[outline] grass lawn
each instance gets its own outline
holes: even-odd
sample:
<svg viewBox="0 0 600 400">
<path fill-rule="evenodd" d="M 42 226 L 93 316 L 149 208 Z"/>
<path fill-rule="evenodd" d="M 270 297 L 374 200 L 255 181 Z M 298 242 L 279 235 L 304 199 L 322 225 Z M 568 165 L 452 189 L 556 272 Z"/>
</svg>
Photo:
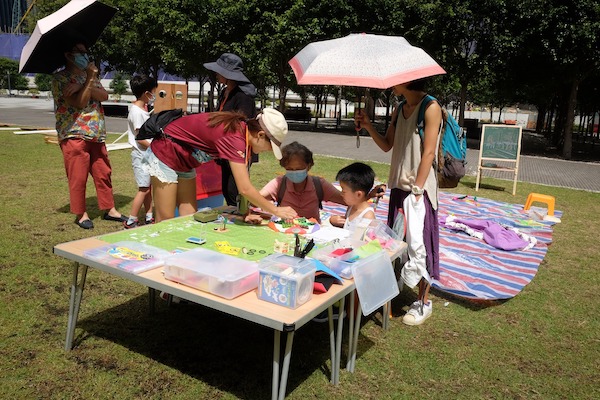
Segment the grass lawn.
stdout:
<svg viewBox="0 0 600 400">
<path fill-rule="evenodd" d="M 51 252 L 55 244 L 123 229 L 118 223 L 101 220 L 92 183 L 88 188 L 88 210 L 96 227 L 92 232 L 78 228 L 69 212 L 68 191 L 60 150 L 37 135 L 17 135 L 0 131 L 0 205 L 0 399 L 265 399 L 271 396 L 272 331 L 201 307 L 180 304 L 170 308 L 158 301 L 156 314 L 148 314 L 147 288 L 90 268 L 76 332 L 75 349 L 69 352 L 63 351 L 72 271 L 70 263 Z M 454 192 L 523 204 L 529 192 L 552 193 L 557 199 L 556 208 L 564 212 L 562 223 L 555 226 L 553 241 L 535 279 L 516 297 L 506 302 L 476 304 L 433 293 L 434 311 L 432 316 L 422 327 L 406 327 L 400 321 L 403 310 L 415 297 L 415 293 L 406 289 L 393 302 L 394 316 L 387 331 L 381 329 L 381 314 L 362 320 L 355 374 L 342 370 L 338 387 L 329 384 L 329 350 L 326 324 L 309 323 L 296 333 L 288 383 L 289 399 L 600 399 L 600 305 L 598 268 L 600 261 L 598 241 L 600 194 L 518 182 L 516 196 L 511 196 L 512 182 L 485 178 L 483 189 L 474 192 L 475 177 L 466 177 Z M 117 209 L 128 214 L 136 189 L 130 163 L 129 150 L 110 152 Z M 281 170 L 271 155 L 261 155 L 261 161 L 252 168 L 253 181 L 259 187 Z M 312 172 L 333 181 L 336 172 L 350 161 L 318 156 Z M 371 163 L 381 180 L 387 179 L 388 165 Z M 341 360 L 345 366 L 347 345 Z"/>
</svg>

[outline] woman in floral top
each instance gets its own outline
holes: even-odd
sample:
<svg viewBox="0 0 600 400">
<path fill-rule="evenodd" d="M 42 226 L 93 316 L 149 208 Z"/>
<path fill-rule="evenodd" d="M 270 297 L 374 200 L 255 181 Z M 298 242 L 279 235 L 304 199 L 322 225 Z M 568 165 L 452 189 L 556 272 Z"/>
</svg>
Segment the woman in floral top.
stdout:
<svg viewBox="0 0 600 400">
<path fill-rule="evenodd" d="M 99 209 L 106 210 L 102 219 L 121 222 L 125 218 L 115 209 L 111 178 L 111 168 L 105 143 L 106 135 L 104 112 L 100 101 L 108 100 L 108 94 L 98 79 L 98 68 L 88 58 L 87 47 L 83 41 L 73 39 L 65 49 L 65 68 L 54 74 L 52 90 L 55 101 L 56 128 L 68 180 L 70 197 L 70 212 L 76 215 L 75 223 L 83 229 L 90 229 L 94 227 L 86 210 L 86 187 L 88 174 L 92 175 L 96 189 Z"/>
</svg>

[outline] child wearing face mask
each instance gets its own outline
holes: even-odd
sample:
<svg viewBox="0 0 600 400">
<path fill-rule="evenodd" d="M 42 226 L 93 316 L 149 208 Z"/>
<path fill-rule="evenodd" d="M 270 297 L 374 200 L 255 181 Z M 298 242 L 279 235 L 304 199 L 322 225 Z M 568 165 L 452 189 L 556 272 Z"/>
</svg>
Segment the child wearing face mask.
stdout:
<svg viewBox="0 0 600 400">
<path fill-rule="evenodd" d="M 302 217 L 316 219 L 320 224 L 319 198 L 314 181 L 308 173 L 314 164 L 313 153 L 305 146 L 297 142 L 292 142 L 281 148 L 282 154 L 280 164 L 285 170 L 285 175 L 276 177 L 264 186 L 260 191 L 261 196 L 274 202 L 278 201 L 280 186 L 285 179 L 285 191 L 281 197 L 279 206 L 291 206 Z M 329 201 L 345 205 L 341 192 L 323 178 L 319 177 L 323 194 L 322 201 Z M 249 214 L 244 220 L 249 223 L 259 223 L 262 219 L 259 215 Z"/>
<path fill-rule="evenodd" d="M 155 93 L 157 86 L 157 80 L 153 77 L 145 75 L 136 75 L 130 79 L 130 87 L 136 99 L 130 108 L 128 116 L 128 142 L 132 147 L 131 157 L 134 176 L 138 187 L 138 191 L 134 197 L 129 218 L 123 222 L 125 228 L 130 229 L 138 226 L 138 215 L 143 204 L 146 213 L 145 216 L 145 224 L 150 224 L 154 222 L 152 209 L 151 178 L 149 174 L 142 166 L 142 160 L 146 153 L 147 148 L 150 146 L 151 139 L 141 140 L 136 140 L 136 136 L 140 128 L 150 115 L 148 108 L 155 100 Z"/>
</svg>

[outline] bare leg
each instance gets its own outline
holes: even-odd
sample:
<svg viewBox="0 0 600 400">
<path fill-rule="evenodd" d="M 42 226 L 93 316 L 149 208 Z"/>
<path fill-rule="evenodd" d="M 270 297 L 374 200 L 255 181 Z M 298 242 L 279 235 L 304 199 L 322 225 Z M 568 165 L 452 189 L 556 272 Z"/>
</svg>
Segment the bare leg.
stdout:
<svg viewBox="0 0 600 400">
<path fill-rule="evenodd" d="M 191 179 L 180 179 L 178 184 L 177 193 L 177 203 L 179 210 L 179 215 L 182 216 L 194 214 L 197 210 L 196 189 L 196 177 Z"/>
<path fill-rule="evenodd" d="M 423 299 L 423 304 L 426 304 L 429 300 L 428 298 L 431 285 L 424 279 L 420 279 L 422 280 L 419 283 L 419 299 Z"/>
<path fill-rule="evenodd" d="M 155 220 L 158 222 L 174 217 L 177 198 L 178 187 L 178 183 L 164 183 L 155 177 L 152 177 L 152 189 L 154 201 L 155 213 Z"/>
</svg>

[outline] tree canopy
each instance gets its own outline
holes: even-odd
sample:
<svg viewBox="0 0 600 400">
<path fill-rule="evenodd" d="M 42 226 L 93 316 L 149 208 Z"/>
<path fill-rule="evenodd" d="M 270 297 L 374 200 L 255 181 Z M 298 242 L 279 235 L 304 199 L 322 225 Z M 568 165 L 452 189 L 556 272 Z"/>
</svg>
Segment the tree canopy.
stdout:
<svg viewBox="0 0 600 400">
<path fill-rule="evenodd" d="M 109 68 L 127 74 L 142 72 L 156 75 L 159 69 L 189 79 L 204 81 L 212 77 L 202 64 L 214 60 L 223 52 L 234 52 L 244 60 L 246 72 L 264 98 L 269 87 L 278 86 L 280 107 L 285 107 L 285 94 L 289 88 L 303 96 L 313 89 L 298 87 L 288 61 L 309 42 L 345 36 L 350 33 L 362 32 L 403 36 L 412 44 L 423 48 L 447 70 L 447 75 L 434 79 L 432 90 L 443 104 L 453 101 L 460 106 L 461 122 L 466 101 L 497 108 L 521 102 L 536 105 L 541 115 L 555 108 L 558 122 L 552 134 L 563 146 L 563 155 L 568 158 L 575 110 L 593 112 L 599 109 L 597 94 L 600 58 L 600 3 L 595 0 L 522 0 L 518 2 L 462 0 L 367 0 L 359 1 L 333 0 L 206 0 L 201 2 L 193 0 L 103 0 L 120 9 L 94 48 L 96 56 L 109 64 Z M 38 3 L 37 11 L 27 23 L 32 31 L 36 20 L 58 9 L 67 1 L 50 0 Z"/>
</svg>

